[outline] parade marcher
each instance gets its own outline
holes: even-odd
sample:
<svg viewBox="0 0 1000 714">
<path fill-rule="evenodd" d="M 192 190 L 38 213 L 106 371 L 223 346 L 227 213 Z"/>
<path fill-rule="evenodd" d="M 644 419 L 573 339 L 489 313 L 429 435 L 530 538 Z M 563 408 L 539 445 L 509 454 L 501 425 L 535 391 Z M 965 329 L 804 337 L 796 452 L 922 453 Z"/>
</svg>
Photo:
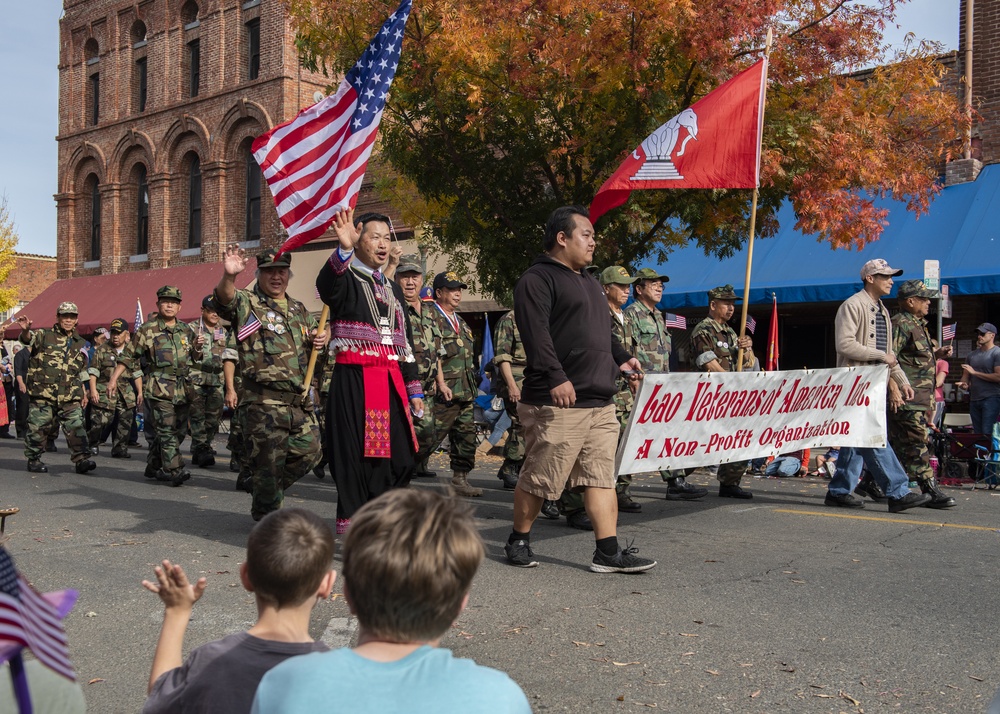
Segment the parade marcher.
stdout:
<svg viewBox="0 0 1000 714">
<path fill-rule="evenodd" d="M 670 279 L 650 268 L 643 268 L 636 272 L 635 300 L 624 312 L 628 349 L 638 360 L 645 372 L 668 373 L 672 342 L 662 313 L 657 307 L 663 295 L 663 284 Z M 671 471 L 663 470 L 660 475 L 668 485 L 665 500 L 692 500 L 707 496 L 707 489 L 687 483 L 683 471 Z M 621 497 L 618 505 L 621 511 Z"/>
<path fill-rule="evenodd" d="M 520 397 L 526 363 L 523 345 L 514 317 L 513 311 L 508 311 L 497 323 L 493 336 L 494 341 L 493 376 L 492 382 L 495 393 L 504 400 L 505 409 L 512 421 L 504 447 L 504 460 L 497 475 L 507 489 L 514 490 L 524 457 L 523 429 L 516 415 L 516 406 Z"/>
<path fill-rule="evenodd" d="M 102 433 L 114 424 L 111 457 L 129 459 L 128 444 L 137 406 L 142 404 L 142 373 L 137 364 L 128 370 L 127 378 L 118 380 L 116 392 L 108 392 L 108 384 L 120 360 L 124 358 L 131 364 L 135 361 L 130 358 L 134 347 L 129 343 L 128 323 L 123 318 L 115 318 L 110 325 L 110 339 L 96 348 L 88 369 L 89 379 L 90 404 L 92 417 L 90 436 L 92 452 L 96 454 Z"/>
<path fill-rule="evenodd" d="M 23 441 L 27 432 L 29 405 L 30 400 L 27 387 L 28 368 L 31 356 L 30 351 L 23 347 L 15 353 L 13 362 L 16 390 L 15 424 L 17 438 Z"/>
<path fill-rule="evenodd" d="M 318 354 L 314 369 L 313 386 L 314 394 L 313 398 L 315 414 L 319 428 L 321 443 L 321 461 L 312 469 L 315 476 L 321 479 L 325 477 L 325 471 L 330 459 L 330 446 L 328 442 L 327 419 L 328 400 L 332 377 L 336 362 L 335 358 L 329 347 Z"/>
<path fill-rule="evenodd" d="M 108 385 L 108 392 L 117 392 L 117 382 L 126 371 L 135 372 L 141 368 L 143 376 L 143 402 L 149 406 L 151 429 L 145 477 L 167 482 L 178 487 L 191 476 L 184 467 L 180 446 L 186 432 L 193 392 L 190 377 L 193 362 L 198 358 L 205 340 L 188 325 L 177 319 L 182 299 L 181 291 L 176 286 L 164 286 L 157 290 L 157 316 L 141 325 L 131 340 L 132 353 L 128 360 L 121 356 Z"/>
<path fill-rule="evenodd" d="M 838 367 L 886 364 L 890 368 L 889 379 L 896 384 L 889 389 L 889 409 L 895 409 L 914 397 L 914 392 L 894 353 L 891 322 L 888 311 L 881 299 L 891 292 L 894 277 L 904 272 L 890 267 L 884 259 L 874 259 L 865 263 L 860 271 L 863 289 L 845 301 L 838 309 L 834 324 Z M 835 473 L 829 484 L 824 504 L 831 507 L 864 508 L 864 501 L 851 494 L 859 481 L 863 467 L 867 467 L 875 482 L 888 499 L 888 510 L 893 513 L 930 503 L 932 495 L 909 492 L 906 472 L 890 447 L 853 447 L 841 446 Z"/>
<path fill-rule="evenodd" d="M 967 357 L 967 363 L 962 364 L 963 374 L 959 386 L 969 391 L 969 411 L 974 434 L 992 434 L 994 425 L 1000 416 L 1000 348 L 995 345 L 997 330 L 996 326 L 987 322 L 978 326 L 976 330 L 977 346 Z"/>
<path fill-rule="evenodd" d="M 256 256 L 257 280 L 252 288 L 237 290 L 235 280 L 247 265 L 246 253 L 235 244 L 226 249 L 223 263 L 224 273 L 214 293 L 219 313 L 232 324 L 237 335 L 242 394 L 238 395 L 245 409 L 246 458 L 251 472 L 252 495 L 251 516 L 258 521 L 268 513 L 281 508 L 285 490 L 316 466 L 322 456 L 317 422 L 313 414 L 305 377 L 311 350 L 325 348 L 329 338 L 329 330 L 319 334 L 317 322 L 304 305 L 287 294 L 292 255 L 268 250 Z"/>
<path fill-rule="evenodd" d="M 922 280 L 907 280 L 899 287 L 898 296 L 900 312 L 892 317 L 893 349 L 914 393 L 914 398 L 893 409 L 888 409 L 888 433 L 890 445 L 912 481 L 917 481 L 922 493 L 931 495 L 932 500 L 925 504 L 928 508 L 947 508 L 956 506 L 955 499 L 944 494 L 939 488 L 930 462 L 928 422 L 928 415 L 934 408 L 935 359 L 950 355 L 951 347 L 945 347 L 935 352 L 927 327 L 926 317 L 931 300 L 941 297 L 937 291 L 927 289 Z"/>
<path fill-rule="evenodd" d="M 191 367 L 191 382 L 194 394 L 190 412 L 190 427 L 192 442 L 192 463 L 196 466 L 207 468 L 215 465 L 214 439 L 218 433 L 226 396 L 226 387 L 224 375 L 224 363 L 237 361 L 236 342 L 232 331 L 223 327 L 218 314 L 218 308 L 211 294 L 202 299 L 202 313 L 199 321 L 189 323 L 193 330 L 205 340 L 200 354 Z"/>
<path fill-rule="evenodd" d="M 620 371 L 642 372 L 639 364 L 612 335 L 607 303 L 595 278 L 582 269 L 591 263 L 595 245 L 594 229 L 583 206 L 569 206 L 556 209 L 546 222 L 542 253 L 516 283 L 514 294 L 516 321 L 524 341 L 527 364 L 518 412 L 525 432 L 526 456 L 515 491 L 513 527 L 504 550 L 508 563 L 520 567 L 538 566 L 530 544 L 530 531 L 545 499 L 557 499 L 564 489 L 583 490 L 586 509 L 595 529 L 596 549 L 589 569 L 594 572 L 641 572 L 656 566 L 655 561 L 638 556 L 636 547 L 618 547 L 614 462 L 619 430 L 612 399 L 617 390 L 616 374 Z"/>
<path fill-rule="evenodd" d="M 48 443 L 54 439 L 53 432 L 58 424 L 62 425 L 77 473 L 84 474 L 96 468 L 96 463 L 88 458 L 90 454 L 85 427 L 84 410 L 88 401 L 86 389 L 88 383 L 86 343 L 76 330 L 78 311 L 76 304 L 64 301 L 57 308 L 55 325 L 50 329 L 31 330 L 31 321 L 25 316 L 18 316 L 17 321 L 21 328 L 20 340 L 30 354 L 26 384 L 30 400 L 25 449 L 28 472 L 45 473 L 49 469 L 40 461 Z"/>
<path fill-rule="evenodd" d="M 420 291 L 423 285 L 423 271 L 419 256 L 410 254 L 402 257 L 395 271 L 395 279 L 403 294 L 412 336 L 412 350 L 424 396 L 424 414 L 418 418 L 413 416 L 413 423 L 419 447 L 416 459 L 416 470 L 413 477 L 424 478 L 434 478 L 437 474 L 428 468 L 428 458 L 440 441 L 436 437 L 434 410 L 439 353 L 441 346 L 440 329 L 432 306 L 423 302 L 420 297 Z"/>
<path fill-rule="evenodd" d="M 736 361 L 740 347 L 744 350 L 744 369 L 755 366 L 755 361 L 752 350 L 752 339 L 746 336 L 740 339 L 728 323 L 735 311 L 735 302 L 739 300 L 731 284 L 708 290 L 709 316 L 698 323 L 691 334 L 691 350 L 697 368 L 705 372 L 736 372 Z M 739 485 L 748 465 L 747 460 L 719 464 L 717 475 L 720 485 L 718 496 L 745 499 L 752 499 L 753 493 Z"/>
<path fill-rule="evenodd" d="M 391 233 L 387 216 L 369 213 L 355 219 L 352 209 L 338 212 L 333 227 L 339 244 L 318 274 L 316 285 L 321 299 L 329 306 L 333 336 L 331 344 L 336 356 L 328 404 L 327 425 L 331 455 L 331 473 L 337 487 L 337 532 L 345 533 L 355 512 L 368 502 L 390 489 L 408 485 L 414 471 L 414 458 L 418 447 L 409 413 L 419 418 L 425 411 L 422 388 L 410 347 L 409 322 L 404 308 L 405 300 L 399 285 L 386 279 L 381 270 L 389 260 Z"/>
<path fill-rule="evenodd" d="M 462 298 L 462 290 L 467 287 L 454 272 L 443 272 L 436 275 L 433 282 L 435 297 L 434 307 L 441 341 L 439 352 L 437 384 L 437 396 L 434 401 L 435 430 L 438 441 L 448 436 L 450 452 L 450 466 L 453 473 L 451 484 L 457 494 L 466 497 L 480 497 L 483 490 L 468 484 L 468 473 L 474 469 L 477 444 L 474 417 L 474 401 L 478 393 L 473 337 L 470 326 L 456 313 Z"/>
</svg>

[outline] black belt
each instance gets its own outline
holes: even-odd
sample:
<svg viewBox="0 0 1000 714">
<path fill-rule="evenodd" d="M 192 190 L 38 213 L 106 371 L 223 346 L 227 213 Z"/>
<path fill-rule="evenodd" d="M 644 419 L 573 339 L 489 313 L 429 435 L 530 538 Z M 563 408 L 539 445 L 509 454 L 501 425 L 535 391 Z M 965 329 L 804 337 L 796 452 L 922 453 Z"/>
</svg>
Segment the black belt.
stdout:
<svg viewBox="0 0 1000 714">
<path fill-rule="evenodd" d="M 305 400 L 305 395 L 297 392 L 268 388 L 256 382 L 245 380 L 242 385 L 245 390 L 253 393 L 264 398 L 282 402 L 287 405 L 295 407 L 301 407 Z"/>
</svg>

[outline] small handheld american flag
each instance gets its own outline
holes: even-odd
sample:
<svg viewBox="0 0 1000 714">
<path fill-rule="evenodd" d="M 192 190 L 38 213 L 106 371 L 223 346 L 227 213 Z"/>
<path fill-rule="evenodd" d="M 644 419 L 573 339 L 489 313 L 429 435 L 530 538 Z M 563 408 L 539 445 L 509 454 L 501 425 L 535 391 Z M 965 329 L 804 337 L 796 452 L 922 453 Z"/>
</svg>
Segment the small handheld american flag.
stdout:
<svg viewBox="0 0 1000 714">
<path fill-rule="evenodd" d="M 957 322 L 949 325 L 944 325 L 942 328 L 942 340 L 947 341 L 954 340 L 956 336 L 957 330 Z"/>
<path fill-rule="evenodd" d="M 143 315 L 141 305 L 139 298 L 137 298 L 137 302 L 135 318 L 134 322 L 133 331 L 137 330 L 143 321 Z"/>
<path fill-rule="evenodd" d="M 686 317 L 670 313 L 664 313 L 664 322 L 666 327 L 685 330 L 687 330 Z"/>
<path fill-rule="evenodd" d="M 748 315 L 746 321 L 746 330 L 750 333 L 754 335 L 756 327 L 756 321 L 752 316 Z"/>
</svg>

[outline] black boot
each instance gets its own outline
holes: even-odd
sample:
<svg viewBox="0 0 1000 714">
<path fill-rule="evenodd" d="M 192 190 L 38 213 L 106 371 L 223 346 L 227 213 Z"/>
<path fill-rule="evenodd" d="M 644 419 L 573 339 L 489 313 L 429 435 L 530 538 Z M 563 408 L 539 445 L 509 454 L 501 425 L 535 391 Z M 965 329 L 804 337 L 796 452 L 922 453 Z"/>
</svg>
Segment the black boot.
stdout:
<svg viewBox="0 0 1000 714">
<path fill-rule="evenodd" d="M 684 477 L 667 477 L 668 488 L 665 496 L 666 500 L 692 500 L 704 497 L 708 493 L 707 489 L 687 483 Z"/>
<path fill-rule="evenodd" d="M 934 478 L 931 478 L 920 482 L 921 493 L 931 495 L 931 501 L 923 505 L 928 508 L 941 509 L 954 507 L 958 504 L 953 497 L 948 496 L 941 491 Z"/>
<path fill-rule="evenodd" d="M 866 496 L 876 502 L 881 503 L 886 501 L 887 497 L 885 493 L 875 481 L 873 477 L 869 472 L 865 471 L 854 490 L 855 493 L 862 496 Z"/>
</svg>

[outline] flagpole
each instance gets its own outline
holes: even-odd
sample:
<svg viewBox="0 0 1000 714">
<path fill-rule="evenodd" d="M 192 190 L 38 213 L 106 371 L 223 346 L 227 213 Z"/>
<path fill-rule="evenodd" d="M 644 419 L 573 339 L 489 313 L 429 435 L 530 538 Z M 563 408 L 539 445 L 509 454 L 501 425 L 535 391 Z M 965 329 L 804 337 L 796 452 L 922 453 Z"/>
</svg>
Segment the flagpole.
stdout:
<svg viewBox="0 0 1000 714">
<path fill-rule="evenodd" d="M 750 221 L 748 246 L 740 324 L 739 339 L 744 339 L 746 332 L 746 322 L 749 298 L 757 206 L 759 193 L 759 161 L 757 181 L 753 191 L 752 206 Z M 761 127 L 759 140 L 762 144 L 764 110 L 766 103 L 767 64 L 765 63 L 762 80 L 762 93 L 759 122 Z M 765 50 L 765 60 L 769 59 L 772 43 L 772 30 L 768 27 Z M 743 368 L 743 350 L 741 346 L 738 351 L 736 371 L 741 372 Z M 758 156 L 760 156 L 762 146 L 758 145 Z"/>
<path fill-rule="evenodd" d="M 308 394 L 311 387 L 311 383 L 319 351 L 314 348 L 311 352 L 306 374 L 305 374 L 303 394 Z M 324 303 L 320 316 L 317 331 L 317 336 L 326 331 L 329 314 L 329 306 Z"/>
</svg>

